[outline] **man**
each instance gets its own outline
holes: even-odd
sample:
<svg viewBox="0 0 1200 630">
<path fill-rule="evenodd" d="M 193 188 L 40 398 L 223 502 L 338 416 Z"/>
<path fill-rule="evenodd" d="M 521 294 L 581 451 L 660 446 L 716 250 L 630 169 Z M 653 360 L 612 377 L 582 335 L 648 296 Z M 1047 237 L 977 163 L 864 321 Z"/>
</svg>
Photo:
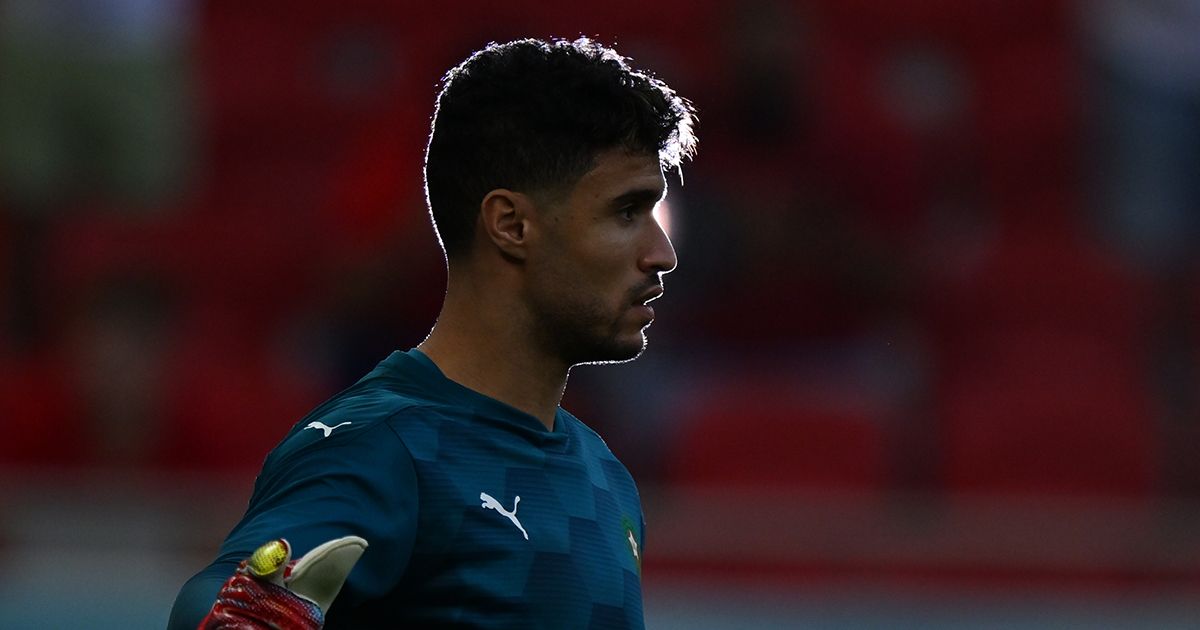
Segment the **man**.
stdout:
<svg viewBox="0 0 1200 630">
<path fill-rule="evenodd" d="M 694 151 L 693 110 L 665 84 L 631 68 L 612 50 L 582 38 L 575 42 L 524 40 L 485 47 L 448 73 L 438 99 L 425 167 L 427 201 L 448 262 L 448 287 L 442 311 L 429 337 L 415 349 L 394 353 L 364 378 L 303 418 L 266 459 L 245 515 L 226 539 L 215 562 L 184 585 L 173 610 L 171 628 L 214 627 L 320 627 L 324 608 L 326 628 L 466 627 L 483 628 L 642 628 L 641 578 L 644 526 L 637 490 L 631 477 L 596 434 L 558 405 L 571 367 L 580 363 L 626 361 L 640 355 L 654 311 L 647 303 L 662 294 L 661 277 L 676 266 L 675 250 L 651 211 L 666 192 L 665 170 L 675 169 Z M 291 551 L 306 553 L 284 578 Z"/>
</svg>

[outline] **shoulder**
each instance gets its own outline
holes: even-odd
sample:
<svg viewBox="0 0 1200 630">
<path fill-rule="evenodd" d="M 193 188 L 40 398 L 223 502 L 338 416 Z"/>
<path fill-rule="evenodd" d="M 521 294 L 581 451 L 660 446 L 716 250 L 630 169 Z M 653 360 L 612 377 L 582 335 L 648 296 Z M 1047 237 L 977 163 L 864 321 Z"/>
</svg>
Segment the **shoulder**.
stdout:
<svg viewBox="0 0 1200 630">
<path fill-rule="evenodd" d="M 267 458 L 263 469 L 305 459 L 328 459 L 321 454 L 352 454 L 357 457 L 377 453 L 387 457 L 408 457 L 407 438 L 418 438 L 421 427 L 438 421 L 443 415 L 434 403 L 370 382 L 358 384 L 332 397 L 297 422 Z"/>
<path fill-rule="evenodd" d="M 602 477 L 604 487 L 619 488 L 636 496 L 636 485 L 630 472 L 609 447 L 602 437 L 588 425 L 565 410 L 559 415 L 567 424 L 566 429 L 579 444 L 578 448 L 586 466 L 593 471 L 593 475 Z"/>
<path fill-rule="evenodd" d="M 578 440 L 581 448 L 585 454 L 602 459 L 609 459 L 616 461 L 616 457 L 601 436 L 588 425 L 566 410 L 562 410 L 557 418 L 566 423 L 566 431 L 571 435 L 572 439 Z"/>
</svg>

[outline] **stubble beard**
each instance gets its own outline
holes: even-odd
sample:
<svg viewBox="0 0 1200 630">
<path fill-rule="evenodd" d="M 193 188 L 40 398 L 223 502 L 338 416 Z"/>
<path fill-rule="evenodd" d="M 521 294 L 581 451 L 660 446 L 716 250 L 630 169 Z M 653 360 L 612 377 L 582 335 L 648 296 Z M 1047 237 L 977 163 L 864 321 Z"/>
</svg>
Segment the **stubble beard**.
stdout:
<svg viewBox="0 0 1200 630">
<path fill-rule="evenodd" d="M 638 332 L 638 340 L 621 340 L 625 312 L 619 312 L 613 315 L 596 300 L 579 303 L 561 301 L 543 308 L 538 315 L 539 324 L 538 331 L 539 341 L 568 365 L 618 363 L 634 360 L 642 354 L 647 344 L 644 328 Z"/>
</svg>

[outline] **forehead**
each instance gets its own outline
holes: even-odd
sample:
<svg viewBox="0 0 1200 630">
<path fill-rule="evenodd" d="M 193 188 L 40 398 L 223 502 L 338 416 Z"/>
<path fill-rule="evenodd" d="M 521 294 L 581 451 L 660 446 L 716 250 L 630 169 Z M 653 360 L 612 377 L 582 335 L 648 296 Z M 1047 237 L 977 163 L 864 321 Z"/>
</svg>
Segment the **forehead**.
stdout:
<svg viewBox="0 0 1200 630">
<path fill-rule="evenodd" d="M 608 201 L 634 191 L 653 191 L 659 198 L 665 193 L 666 183 L 657 154 L 631 153 L 623 149 L 612 149 L 597 154 L 593 168 L 582 176 L 576 184 L 571 196 L 577 201 Z"/>
</svg>

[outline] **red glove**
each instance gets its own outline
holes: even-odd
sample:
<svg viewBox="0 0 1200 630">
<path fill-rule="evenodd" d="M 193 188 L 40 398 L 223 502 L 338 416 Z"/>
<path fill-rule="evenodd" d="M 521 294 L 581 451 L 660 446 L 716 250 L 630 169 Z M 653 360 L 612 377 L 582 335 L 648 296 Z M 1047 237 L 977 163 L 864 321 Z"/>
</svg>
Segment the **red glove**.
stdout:
<svg viewBox="0 0 1200 630">
<path fill-rule="evenodd" d="M 324 621 L 324 612 L 333 602 L 350 571 L 367 546 L 366 541 L 353 535 L 322 543 L 296 562 L 289 562 L 292 550 L 285 539 L 271 541 L 258 548 L 248 559 L 241 562 L 236 572 L 223 585 L 211 610 L 197 630 L 320 630 Z"/>
</svg>

